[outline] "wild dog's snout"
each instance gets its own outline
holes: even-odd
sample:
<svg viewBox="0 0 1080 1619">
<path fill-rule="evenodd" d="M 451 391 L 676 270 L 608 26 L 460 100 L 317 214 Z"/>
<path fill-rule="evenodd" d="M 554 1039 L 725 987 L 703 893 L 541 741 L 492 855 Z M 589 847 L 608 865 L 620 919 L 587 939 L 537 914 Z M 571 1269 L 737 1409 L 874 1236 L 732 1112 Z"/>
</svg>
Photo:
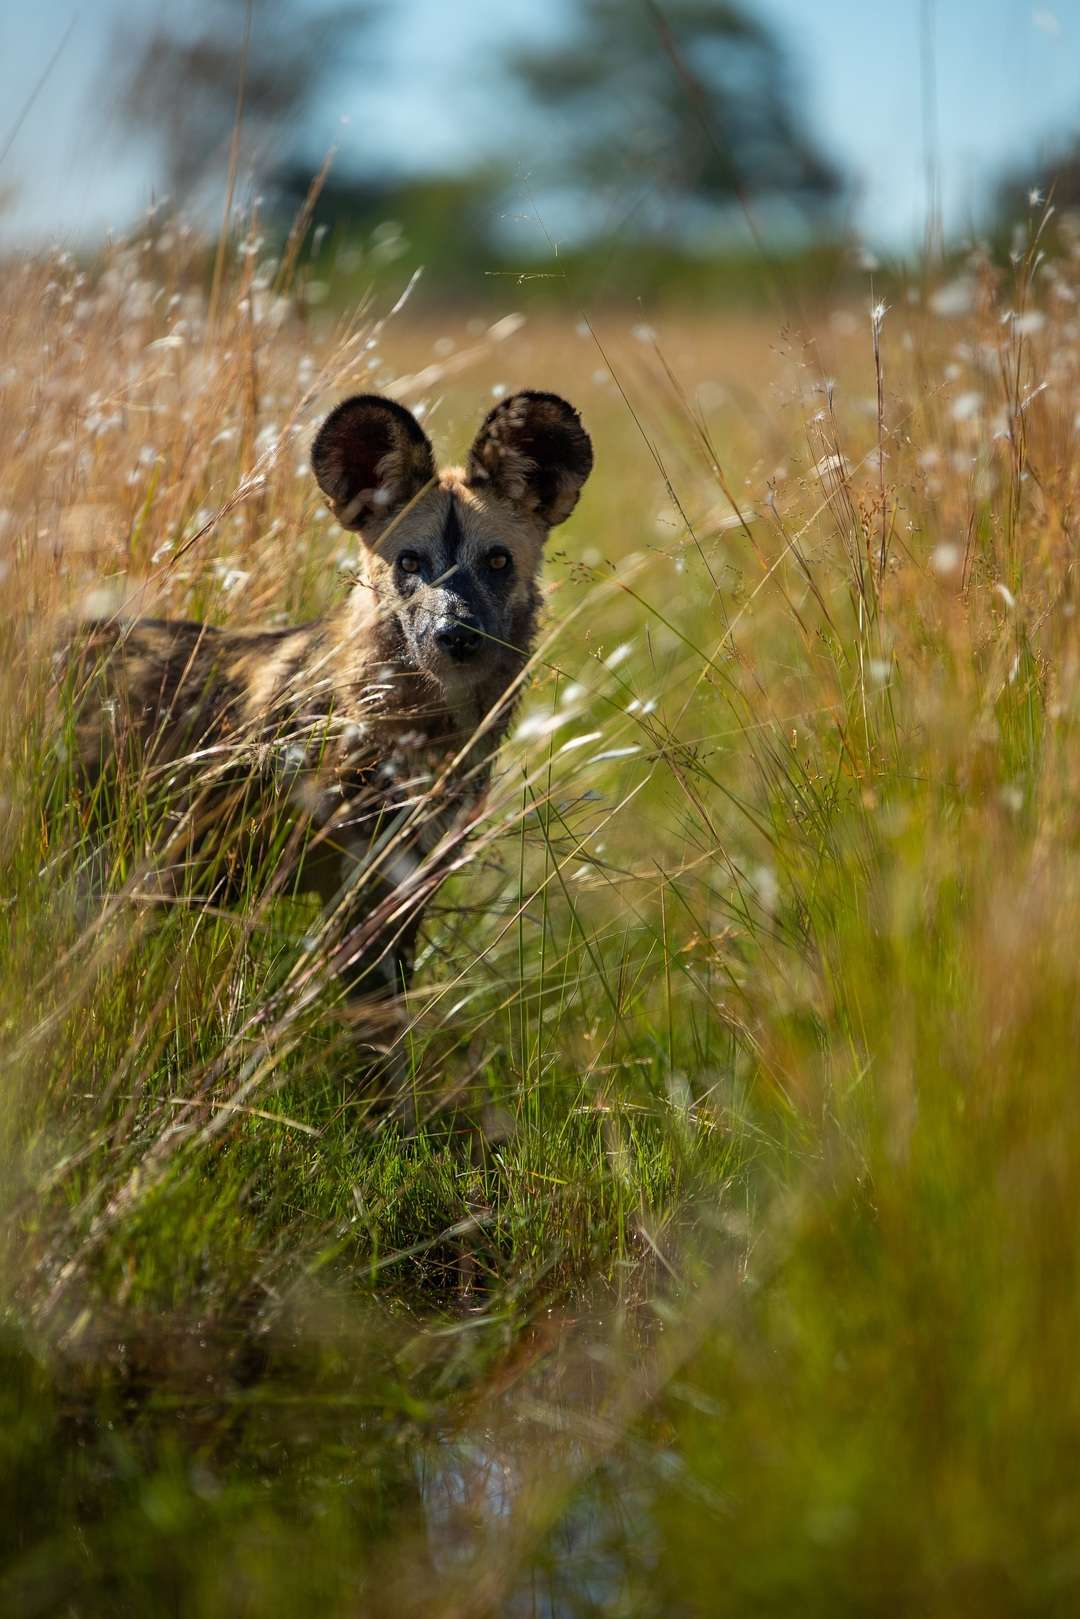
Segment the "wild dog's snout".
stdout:
<svg viewBox="0 0 1080 1619">
<path fill-rule="evenodd" d="M 482 635 L 474 623 L 466 619 L 451 617 L 439 621 L 434 628 L 434 640 L 439 649 L 456 662 L 463 663 L 472 659 L 482 644 Z"/>
</svg>

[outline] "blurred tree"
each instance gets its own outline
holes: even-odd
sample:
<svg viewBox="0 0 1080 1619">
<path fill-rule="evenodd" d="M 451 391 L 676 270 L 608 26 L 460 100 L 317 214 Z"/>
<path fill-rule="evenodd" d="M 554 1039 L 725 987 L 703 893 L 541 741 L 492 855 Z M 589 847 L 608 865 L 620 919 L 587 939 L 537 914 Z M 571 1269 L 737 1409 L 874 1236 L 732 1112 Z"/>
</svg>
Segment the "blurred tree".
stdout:
<svg viewBox="0 0 1080 1619">
<path fill-rule="evenodd" d="M 242 83 L 244 153 L 268 173 L 282 148 L 295 150 L 299 125 L 330 73 L 341 69 L 342 42 L 355 49 L 381 8 L 378 0 L 232 0 L 191 0 L 178 16 L 167 8 L 154 8 L 152 20 L 140 24 L 139 9 L 122 20 L 111 71 L 122 74 L 117 104 L 128 126 L 137 128 L 159 146 L 169 189 L 174 197 L 188 201 L 214 169 L 223 167 L 229 151 Z"/>
<path fill-rule="evenodd" d="M 839 194 L 840 174 L 815 145 L 797 112 L 789 61 L 778 37 L 739 5 L 714 0 L 576 0 L 570 29 L 549 45 L 519 52 L 513 64 L 528 93 L 547 116 L 544 156 L 531 166 L 539 182 L 572 187 L 586 195 L 613 188 L 623 198 L 638 195 L 637 229 L 690 230 L 702 215 L 745 194 L 768 195 L 816 208 Z"/>
<path fill-rule="evenodd" d="M 1002 233 L 1009 227 L 1040 218 L 1045 204 L 1050 203 L 1058 214 L 1080 212 L 1080 139 L 1074 137 L 1029 158 L 1001 175 L 995 188 L 992 209 L 992 226 L 995 232 Z"/>
<path fill-rule="evenodd" d="M 704 0 L 557 0 L 545 23 L 547 44 L 528 50 L 500 42 L 495 22 L 483 33 L 491 48 L 464 56 L 465 74 L 450 64 L 474 150 L 424 167 L 424 142 L 390 149 L 377 128 L 352 131 L 351 158 L 339 157 L 304 222 L 310 244 L 327 264 L 351 264 L 364 277 L 400 253 L 438 267 L 440 288 L 499 297 L 507 274 L 528 282 L 537 297 L 566 283 L 617 296 L 629 277 L 636 296 L 688 275 L 695 285 L 705 235 L 712 257 L 734 245 L 717 227 L 719 209 L 746 193 L 819 210 L 840 191 L 838 173 L 817 149 L 799 117 L 790 63 L 779 39 L 738 4 Z M 437 57 L 425 52 L 432 74 L 417 70 L 417 28 L 425 12 L 406 0 L 190 0 L 181 12 L 128 0 L 128 16 L 112 57 L 109 111 L 160 149 L 166 187 L 182 205 L 198 204 L 227 169 L 242 88 L 242 175 L 256 171 L 271 229 L 289 230 L 326 153 L 326 105 L 342 95 L 343 69 L 357 61 L 347 86 L 377 85 L 414 107 L 443 90 Z M 554 267 L 546 224 L 553 192 L 570 198 L 570 229 L 559 228 L 559 264 Z M 637 238 L 632 264 L 610 248 L 619 234 Z M 525 204 L 520 181 L 524 169 L 533 192 Z"/>
</svg>

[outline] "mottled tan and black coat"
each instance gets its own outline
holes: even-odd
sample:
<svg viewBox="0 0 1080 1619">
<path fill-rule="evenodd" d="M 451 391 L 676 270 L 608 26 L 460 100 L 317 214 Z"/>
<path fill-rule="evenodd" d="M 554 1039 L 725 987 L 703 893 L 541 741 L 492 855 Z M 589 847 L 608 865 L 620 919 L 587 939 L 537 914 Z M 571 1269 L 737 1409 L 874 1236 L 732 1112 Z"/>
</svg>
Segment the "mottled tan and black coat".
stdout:
<svg viewBox="0 0 1080 1619">
<path fill-rule="evenodd" d="M 314 473 L 338 521 L 362 538 L 361 574 L 341 607 L 294 630 L 231 630 L 194 622 L 145 619 L 94 623 L 78 638 L 75 665 L 78 750 L 85 778 L 104 784 L 118 762 L 137 762 L 140 790 L 163 807 L 153 844 L 152 881 L 159 892 L 197 894 L 223 904 L 246 892 L 253 878 L 277 890 L 316 889 L 336 914 L 334 962 L 352 996 L 388 1008 L 409 980 L 416 934 L 428 899 L 457 860 L 487 788 L 493 755 L 506 728 L 536 634 L 543 543 L 550 528 L 570 515 L 593 463 L 590 441 L 571 405 L 551 394 L 525 391 L 496 404 L 482 424 L 464 468 L 437 472 L 431 444 L 415 418 L 399 404 L 373 395 L 346 399 L 324 421 L 311 451 Z"/>
</svg>

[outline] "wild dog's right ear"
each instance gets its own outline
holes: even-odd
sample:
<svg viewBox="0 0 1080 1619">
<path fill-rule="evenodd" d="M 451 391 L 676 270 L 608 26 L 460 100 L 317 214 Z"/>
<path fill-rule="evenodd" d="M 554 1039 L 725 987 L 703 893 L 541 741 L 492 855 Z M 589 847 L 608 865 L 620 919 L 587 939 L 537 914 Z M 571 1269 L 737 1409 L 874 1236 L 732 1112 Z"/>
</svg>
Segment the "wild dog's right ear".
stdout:
<svg viewBox="0 0 1080 1619">
<path fill-rule="evenodd" d="M 313 442 L 311 459 L 315 476 L 340 523 L 349 530 L 362 530 L 366 525 L 392 517 L 436 477 L 432 445 L 412 414 L 397 402 L 377 395 L 357 395 L 343 401 L 326 417 Z"/>
</svg>

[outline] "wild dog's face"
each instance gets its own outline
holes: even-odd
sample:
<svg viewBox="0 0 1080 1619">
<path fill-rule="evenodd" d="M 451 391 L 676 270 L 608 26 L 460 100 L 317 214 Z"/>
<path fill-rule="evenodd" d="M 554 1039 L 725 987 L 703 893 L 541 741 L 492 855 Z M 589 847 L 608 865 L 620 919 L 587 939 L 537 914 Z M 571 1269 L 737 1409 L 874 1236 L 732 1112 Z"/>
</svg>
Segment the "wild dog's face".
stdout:
<svg viewBox="0 0 1080 1619">
<path fill-rule="evenodd" d="M 592 446 L 574 408 L 553 394 L 525 391 L 494 406 L 482 424 L 464 468 L 437 474 L 431 444 L 413 416 L 400 405 L 378 396 L 357 396 L 341 403 L 324 422 L 313 444 L 312 462 L 319 484 L 342 525 L 361 534 L 366 549 L 366 579 L 385 613 L 394 615 L 408 662 L 435 680 L 451 697 L 465 687 L 487 684 L 497 671 L 510 678 L 528 654 L 534 629 L 543 543 L 551 527 L 569 517 L 592 465 Z"/>
</svg>

